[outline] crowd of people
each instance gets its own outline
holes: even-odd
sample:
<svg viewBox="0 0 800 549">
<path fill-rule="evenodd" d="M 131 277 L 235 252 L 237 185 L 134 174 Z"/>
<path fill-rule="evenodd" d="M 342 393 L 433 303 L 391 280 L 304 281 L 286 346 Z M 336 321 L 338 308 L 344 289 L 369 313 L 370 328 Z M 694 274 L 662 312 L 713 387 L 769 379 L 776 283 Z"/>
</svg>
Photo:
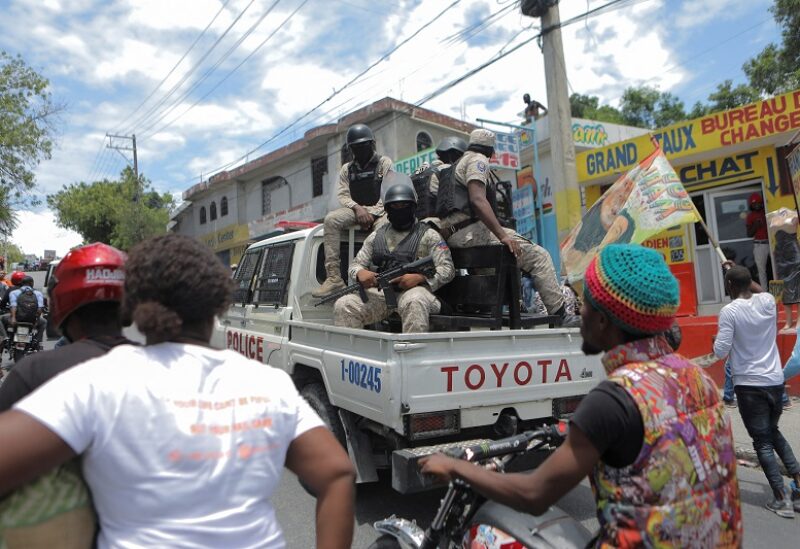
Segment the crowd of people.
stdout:
<svg viewBox="0 0 800 549">
<path fill-rule="evenodd" d="M 349 548 L 354 528 L 355 473 L 346 451 L 302 397 L 286 372 L 209 345 L 215 318 L 228 308 L 234 288 L 229 271 L 202 242 L 172 233 L 145 241 L 126 254 L 103 243 L 73 249 L 57 266 L 49 283 L 50 319 L 66 339 L 67 345 L 20 360 L 0 387 L 0 542 L 10 549 L 48 547 L 283 547 L 286 543 L 270 500 L 286 467 L 316 496 L 316 536 L 318 548 Z M 421 470 L 442 480 L 463 479 L 488 498 L 539 515 L 588 476 L 594 495 L 600 529 L 594 542 L 596 547 L 741 547 L 743 527 L 731 418 L 716 383 L 698 366 L 675 351 L 681 342 L 675 327 L 680 288 L 660 253 L 638 245 L 614 244 L 604 247 L 587 265 L 580 302 L 572 288 L 560 288 L 547 252 L 499 223 L 486 193 L 493 134 L 476 129 L 461 159 L 445 156 L 437 169 L 452 165 L 459 198 L 453 211 L 430 224 L 417 219 L 418 195 L 406 184 L 380 188 L 391 162 L 376 153 L 371 131 L 362 124 L 346 134 L 354 159 L 342 168 L 339 191 L 341 207 L 325 217 L 326 280 L 316 294 L 322 297 L 344 286 L 338 255 L 340 232 L 353 225 L 372 229 L 348 274 L 369 290 L 366 304 L 354 295 L 341 297 L 334 306 L 335 324 L 360 327 L 386 317 L 386 298 L 374 289 L 376 272 L 432 255 L 433 271 L 406 274 L 394 281 L 400 288 L 398 307 L 405 333 L 424 331 L 437 307 L 432 292 L 455 276 L 449 248 L 495 243 L 507 246 L 535 283 L 546 312 L 563 316 L 578 306 L 583 353 L 600 356 L 608 377 L 587 394 L 573 415 L 565 442 L 533 472 L 502 474 L 439 454 L 421 459 Z M 776 346 L 777 310 L 775 299 L 752 280 L 749 270 L 727 263 L 724 283 L 733 301 L 721 311 L 713 352 L 728 362 L 740 412 L 774 496 L 765 507 L 788 519 L 800 510 L 800 465 L 779 428 L 785 379 L 800 371 L 800 343 L 783 370 Z M 23 275 L 9 297 L 11 311 L 2 324 L 14 325 L 21 295 L 34 292 Z M 122 328 L 133 322 L 147 340 L 140 346 L 123 337 Z M 792 480 L 788 489 L 773 454 L 777 453 Z"/>
</svg>

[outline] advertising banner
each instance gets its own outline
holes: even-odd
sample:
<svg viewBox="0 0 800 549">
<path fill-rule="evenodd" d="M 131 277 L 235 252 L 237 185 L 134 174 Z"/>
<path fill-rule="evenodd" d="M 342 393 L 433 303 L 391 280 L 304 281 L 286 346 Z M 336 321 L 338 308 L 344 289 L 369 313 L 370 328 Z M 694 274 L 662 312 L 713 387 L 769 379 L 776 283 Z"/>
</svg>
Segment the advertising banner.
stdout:
<svg viewBox="0 0 800 549">
<path fill-rule="evenodd" d="M 535 242 L 536 238 L 534 191 L 532 185 L 527 185 L 512 191 L 513 213 L 517 223 L 517 232 L 523 236 Z"/>
<path fill-rule="evenodd" d="M 585 215 L 581 221 L 570 233 L 561 246 L 561 253 L 570 281 L 581 280 L 585 270 L 591 260 L 602 247 L 611 243 L 641 243 L 673 226 L 695 222 L 697 218 L 692 202 L 681 181 L 661 150 L 657 149 L 628 173 L 617 180 L 600 198 Z"/>
<path fill-rule="evenodd" d="M 490 167 L 495 168 L 504 169 L 519 170 L 521 166 L 520 157 L 520 150 L 519 135 L 511 133 L 496 132 L 495 153 L 490 160 Z"/>
<path fill-rule="evenodd" d="M 668 158 L 678 158 L 741 143 L 755 142 L 763 138 L 800 129 L 800 90 L 796 90 L 744 106 L 677 123 L 655 131 L 652 135 Z M 624 172 L 632 168 L 653 149 L 649 134 L 580 153 L 575 156 L 579 182 L 584 182 Z"/>
</svg>

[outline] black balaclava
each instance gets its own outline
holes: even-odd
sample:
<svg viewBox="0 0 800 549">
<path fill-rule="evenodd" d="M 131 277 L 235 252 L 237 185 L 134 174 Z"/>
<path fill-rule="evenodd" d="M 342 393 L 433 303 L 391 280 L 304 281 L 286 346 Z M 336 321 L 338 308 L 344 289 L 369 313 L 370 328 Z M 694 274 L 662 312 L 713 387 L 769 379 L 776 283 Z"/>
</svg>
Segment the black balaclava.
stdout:
<svg viewBox="0 0 800 549">
<path fill-rule="evenodd" d="M 415 216 L 416 210 L 416 205 L 412 202 L 391 203 L 391 206 L 386 207 L 387 218 L 395 230 L 402 231 L 409 230 L 414 224 L 416 220 Z M 394 208 L 395 204 L 402 204 L 403 208 Z"/>
<path fill-rule="evenodd" d="M 369 141 L 369 142 L 360 143 L 350 146 L 352 155 L 358 166 L 363 168 L 373 157 L 375 150 L 374 142 Z"/>
</svg>

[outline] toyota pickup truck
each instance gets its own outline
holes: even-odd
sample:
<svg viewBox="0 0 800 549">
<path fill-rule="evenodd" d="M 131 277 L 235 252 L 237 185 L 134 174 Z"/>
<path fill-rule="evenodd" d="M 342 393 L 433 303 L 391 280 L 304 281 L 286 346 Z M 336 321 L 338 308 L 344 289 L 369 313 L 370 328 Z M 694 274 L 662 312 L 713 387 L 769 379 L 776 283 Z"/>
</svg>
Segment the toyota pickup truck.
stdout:
<svg viewBox="0 0 800 549">
<path fill-rule="evenodd" d="M 285 234 L 250 245 L 233 276 L 238 286 L 233 306 L 217 322 L 212 343 L 290 373 L 300 391 L 346 448 L 355 465 L 360 483 L 378 480 L 377 470 L 391 468 L 393 488 L 404 493 L 427 488 L 426 479 L 417 473 L 416 459 L 448 446 L 501 437 L 570 415 L 582 397 L 606 376 L 598 358 L 582 354 L 579 329 L 541 326 L 511 329 L 508 322 L 493 329 L 457 322 L 454 329 L 406 335 L 386 323 L 361 329 L 334 327 L 332 303 L 319 307 L 310 293 L 324 281 L 322 226 Z M 343 274 L 367 234 L 351 230 L 342 240 L 342 270 Z M 472 276 L 460 268 L 460 276 Z M 508 316 L 508 306 L 500 311 Z"/>
</svg>

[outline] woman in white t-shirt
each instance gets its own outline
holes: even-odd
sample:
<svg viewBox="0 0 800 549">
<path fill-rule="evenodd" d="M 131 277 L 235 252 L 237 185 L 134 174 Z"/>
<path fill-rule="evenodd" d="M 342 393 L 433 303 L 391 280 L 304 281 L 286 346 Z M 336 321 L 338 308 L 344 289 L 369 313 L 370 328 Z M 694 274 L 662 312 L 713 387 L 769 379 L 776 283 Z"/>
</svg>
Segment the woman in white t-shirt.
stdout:
<svg viewBox="0 0 800 549">
<path fill-rule="evenodd" d="M 354 472 L 346 452 L 298 393 L 287 373 L 248 359 L 232 351 L 211 349 L 209 343 L 215 317 L 227 308 L 233 288 L 229 273 L 208 248 L 188 237 L 167 235 L 144 242 L 133 249 L 128 258 L 123 309 L 147 337 L 146 347 L 122 345 L 103 356 L 66 371 L 17 404 L 13 410 L 0 415 L 0 495 L 11 490 L 75 456 L 82 455 L 84 476 L 91 490 L 100 524 L 99 547 L 285 547 L 285 542 L 269 500 L 286 465 L 317 495 L 316 519 L 317 547 L 349 548 L 353 531 Z"/>
</svg>

